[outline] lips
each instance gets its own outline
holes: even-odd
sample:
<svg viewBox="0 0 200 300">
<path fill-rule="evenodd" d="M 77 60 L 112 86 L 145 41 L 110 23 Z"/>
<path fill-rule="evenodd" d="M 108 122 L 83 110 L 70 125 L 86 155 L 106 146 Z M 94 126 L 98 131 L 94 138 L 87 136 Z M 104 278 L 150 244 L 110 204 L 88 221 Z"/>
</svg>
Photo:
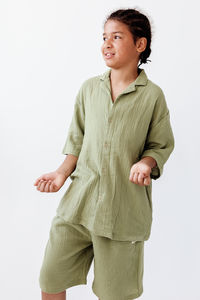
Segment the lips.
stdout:
<svg viewBox="0 0 200 300">
<path fill-rule="evenodd" d="M 114 56 L 115 54 L 111 52 L 105 52 L 104 54 L 106 58 L 110 58 Z"/>
</svg>

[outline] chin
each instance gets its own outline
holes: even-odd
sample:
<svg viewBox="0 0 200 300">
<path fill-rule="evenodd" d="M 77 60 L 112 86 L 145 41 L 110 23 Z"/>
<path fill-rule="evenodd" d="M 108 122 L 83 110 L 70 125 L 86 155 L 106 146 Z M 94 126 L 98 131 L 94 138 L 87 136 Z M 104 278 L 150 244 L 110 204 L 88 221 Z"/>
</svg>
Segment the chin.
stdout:
<svg viewBox="0 0 200 300">
<path fill-rule="evenodd" d="M 110 63 L 112 62 L 108 63 L 110 62 L 106 62 L 107 67 L 114 69 L 117 69 L 115 70 L 120 69 L 120 66 L 115 63 Z"/>
<path fill-rule="evenodd" d="M 115 67 L 116 64 L 109 61 L 105 61 L 105 64 L 109 67 Z"/>
</svg>

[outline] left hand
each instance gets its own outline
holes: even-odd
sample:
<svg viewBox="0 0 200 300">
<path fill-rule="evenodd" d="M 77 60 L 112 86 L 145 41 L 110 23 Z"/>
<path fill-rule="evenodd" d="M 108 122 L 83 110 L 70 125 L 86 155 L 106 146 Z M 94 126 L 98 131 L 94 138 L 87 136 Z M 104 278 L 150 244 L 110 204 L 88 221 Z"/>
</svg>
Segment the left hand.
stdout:
<svg viewBox="0 0 200 300">
<path fill-rule="evenodd" d="M 136 163 L 131 167 L 129 179 L 130 181 L 141 186 L 148 185 L 151 183 L 150 172 L 151 174 L 151 167 L 147 164 L 141 161 L 140 161 Z"/>
</svg>

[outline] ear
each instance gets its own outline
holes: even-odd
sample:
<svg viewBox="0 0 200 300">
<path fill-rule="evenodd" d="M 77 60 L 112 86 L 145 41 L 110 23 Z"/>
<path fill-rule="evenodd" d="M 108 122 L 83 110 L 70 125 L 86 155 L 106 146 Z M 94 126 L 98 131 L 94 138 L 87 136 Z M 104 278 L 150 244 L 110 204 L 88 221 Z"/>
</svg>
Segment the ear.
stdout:
<svg viewBox="0 0 200 300">
<path fill-rule="evenodd" d="M 147 44 L 147 39 L 145 37 L 141 37 L 140 39 L 139 37 L 136 43 L 137 51 L 140 53 L 144 51 L 145 51 Z"/>
</svg>

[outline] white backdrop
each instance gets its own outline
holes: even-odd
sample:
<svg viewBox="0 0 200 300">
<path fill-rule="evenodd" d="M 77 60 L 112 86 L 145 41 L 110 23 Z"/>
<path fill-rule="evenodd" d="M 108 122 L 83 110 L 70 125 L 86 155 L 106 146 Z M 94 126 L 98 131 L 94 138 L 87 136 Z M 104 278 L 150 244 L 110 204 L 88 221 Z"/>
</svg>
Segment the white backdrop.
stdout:
<svg viewBox="0 0 200 300">
<path fill-rule="evenodd" d="M 200 254 L 200 230 L 199 215 L 200 207 L 198 190 L 199 186 L 199 151 L 200 147 L 199 122 L 199 55 L 200 51 L 199 32 L 199 12 L 198 1 L 193 0 L 188 3 L 180 0 L 174 1 L 95 1 L 17 0 L 2 0 L 0 4 L 0 84 L 1 174 L 1 201 L 0 220 L 1 254 L 0 280 L 1 284 L 1 299 L 32 300 L 40 299 L 40 291 L 38 279 L 44 251 L 48 238 L 51 221 L 61 198 L 70 183 L 69 178 L 58 193 L 40 193 L 33 185 L 37 177 L 45 173 L 56 170 L 65 158 L 61 152 L 64 145 L 72 115 L 75 97 L 80 86 L 85 79 L 103 73 L 107 68 L 102 57 L 100 49 L 102 43 L 103 21 L 111 10 L 121 8 L 139 8 L 151 18 L 153 32 L 151 62 L 142 66 L 150 79 L 159 85 L 164 91 L 170 112 L 175 141 L 175 149 L 165 166 L 164 172 L 160 179 L 153 182 L 153 224 L 150 238 L 145 245 L 144 280 L 144 291 L 140 300 L 200 300 L 199 282 Z M 76 286 L 67 290 L 67 300 L 88 300 L 97 299 L 91 288 L 93 277 L 93 262 L 87 277 L 88 284 Z"/>
</svg>

